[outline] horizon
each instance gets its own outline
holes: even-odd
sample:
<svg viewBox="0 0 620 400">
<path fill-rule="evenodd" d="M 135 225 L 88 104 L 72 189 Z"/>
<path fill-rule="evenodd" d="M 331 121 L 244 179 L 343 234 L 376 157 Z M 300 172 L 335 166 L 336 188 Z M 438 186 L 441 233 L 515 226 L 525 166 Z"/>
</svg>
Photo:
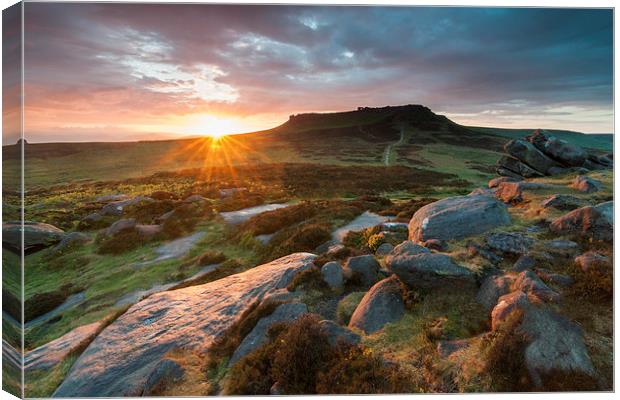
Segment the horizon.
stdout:
<svg viewBox="0 0 620 400">
<path fill-rule="evenodd" d="M 183 139 L 202 136 L 250 133 L 273 128 L 286 121 L 292 110 L 296 113 L 322 113 L 354 109 L 360 104 L 371 107 L 411 103 L 422 104 L 462 125 L 514 129 L 556 129 L 586 133 L 613 134 L 613 13 L 611 9 L 496 8 L 429 7 L 224 5 L 168 4 L 108 4 L 28 3 L 24 5 L 25 45 L 25 139 L 30 143 L 95 142 L 121 142 Z M 4 144 L 16 143 L 20 132 L 6 124 Z M 6 92 L 19 86 L 14 76 L 7 76 L 4 83 Z M 14 55 L 7 45 L 4 56 L 7 63 Z M 19 105 L 8 105 L 7 115 L 17 112 Z"/>
</svg>

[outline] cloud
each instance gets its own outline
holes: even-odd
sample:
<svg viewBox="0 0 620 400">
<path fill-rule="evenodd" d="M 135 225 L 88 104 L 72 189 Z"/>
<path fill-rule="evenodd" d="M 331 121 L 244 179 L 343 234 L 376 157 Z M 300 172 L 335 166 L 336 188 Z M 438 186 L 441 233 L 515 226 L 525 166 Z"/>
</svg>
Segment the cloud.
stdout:
<svg viewBox="0 0 620 400">
<path fill-rule="evenodd" d="M 67 122 L 100 124 L 115 115 L 138 130 L 141 124 L 150 127 L 155 116 L 164 130 L 175 131 L 168 121 L 178 121 L 181 116 L 217 115 L 253 119 L 258 127 L 297 112 L 352 109 L 360 105 L 379 106 L 389 104 L 420 103 L 453 116 L 458 122 L 507 126 L 553 123 L 555 127 L 599 132 L 612 130 L 612 41 L 613 17 L 611 10 L 604 9 L 364 7 L 348 7 L 199 5 L 95 4 L 27 3 L 26 8 L 26 66 L 27 118 L 38 131 L 57 132 L 58 137 L 67 137 L 62 128 Z"/>
</svg>

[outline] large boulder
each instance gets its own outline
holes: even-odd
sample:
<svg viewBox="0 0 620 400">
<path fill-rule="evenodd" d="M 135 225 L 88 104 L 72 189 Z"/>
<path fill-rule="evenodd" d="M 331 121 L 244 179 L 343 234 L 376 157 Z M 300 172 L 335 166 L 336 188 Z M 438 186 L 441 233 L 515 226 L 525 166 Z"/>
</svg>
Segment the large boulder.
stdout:
<svg viewBox="0 0 620 400">
<path fill-rule="evenodd" d="M 472 283 L 474 279 L 472 272 L 468 269 L 456 264 L 446 254 L 432 253 L 423 253 L 417 255 L 402 257 L 396 257 L 387 261 L 386 264 L 391 271 L 400 278 L 401 281 L 410 287 L 418 289 L 429 289 L 457 283 Z"/>
<path fill-rule="evenodd" d="M 44 249 L 53 245 L 61 241 L 65 236 L 64 231 L 50 224 L 26 221 L 23 225 L 23 237 L 24 251 L 28 253 Z M 21 232 L 22 224 L 19 222 L 8 222 L 3 224 L 2 229 L 2 239 L 3 245 L 15 252 L 21 252 L 22 238 Z"/>
<path fill-rule="evenodd" d="M 497 303 L 499 298 L 511 292 L 511 287 L 515 279 L 513 275 L 493 275 L 486 278 L 482 283 L 476 297 L 477 302 L 483 305 L 483 307 L 489 311 L 493 309 Z"/>
<path fill-rule="evenodd" d="M 348 275 L 359 279 L 363 285 L 369 287 L 377 282 L 380 265 L 372 255 L 363 255 L 361 256 L 352 257 L 347 260 L 344 268 Z"/>
<path fill-rule="evenodd" d="M 526 253 L 531 248 L 534 243 L 534 239 L 519 233 L 501 232 L 493 233 L 486 236 L 486 243 L 490 248 L 499 252 L 520 255 Z"/>
<path fill-rule="evenodd" d="M 596 192 L 600 190 L 602 185 L 601 182 L 590 177 L 586 176 L 580 176 L 582 175 L 576 177 L 571 185 L 571 187 L 583 193 L 591 193 Z"/>
<path fill-rule="evenodd" d="M 557 234 L 575 234 L 587 238 L 591 238 L 595 240 L 613 241 L 613 202 L 609 201 L 595 206 L 587 206 L 572 211 L 554 220 L 550 225 L 550 229 Z"/>
<path fill-rule="evenodd" d="M 544 144 L 544 153 L 548 155 L 552 158 L 567 166 L 579 167 L 579 166 L 583 165 L 587 157 L 587 153 L 582 148 L 573 145 L 563 140 L 558 139 L 554 137 L 550 137 Z"/>
<path fill-rule="evenodd" d="M 504 147 L 504 150 L 509 154 L 541 173 L 548 174 L 549 169 L 558 165 L 557 163 L 545 155 L 532 144 L 526 141 L 518 139 L 509 141 Z"/>
<path fill-rule="evenodd" d="M 559 299 L 559 294 L 551 289 L 532 271 L 527 270 L 520 273 L 516 278 L 512 286 L 512 290 L 519 290 L 529 295 L 527 296 L 533 296 L 538 299 L 547 302 L 557 302 Z"/>
<path fill-rule="evenodd" d="M 142 392 L 147 379 L 167 352 L 175 348 L 182 348 L 193 351 L 207 352 L 217 336 L 224 333 L 238 321 L 244 313 L 275 290 L 286 288 L 297 274 L 311 267 L 315 255 L 307 253 L 295 253 L 241 273 L 233 275 L 205 284 L 154 294 L 136 304 L 100 333 L 76 361 L 54 394 L 58 397 L 106 397 L 139 396 Z"/>
<path fill-rule="evenodd" d="M 400 283 L 396 277 L 392 276 L 377 283 L 370 289 L 362 299 L 352 316 L 349 323 L 349 327 L 359 329 L 367 333 L 372 333 L 380 329 L 386 324 L 400 320 L 404 314 L 405 308 L 401 290 Z"/>
<path fill-rule="evenodd" d="M 270 315 L 260 319 L 256 325 L 252 330 L 242 341 L 231 357 L 228 364 L 230 366 L 237 362 L 241 358 L 249 354 L 267 342 L 269 328 L 276 323 L 285 323 L 292 322 L 308 312 L 307 306 L 302 303 L 286 303 L 278 306 Z"/>
<path fill-rule="evenodd" d="M 409 239 L 415 242 L 424 242 L 430 239 L 450 240 L 463 238 L 483 233 L 487 231 L 510 223 L 510 217 L 505 205 L 492 197 L 480 195 L 451 197 L 427 205 L 419 209 L 413 216 L 409 223 Z"/>
</svg>

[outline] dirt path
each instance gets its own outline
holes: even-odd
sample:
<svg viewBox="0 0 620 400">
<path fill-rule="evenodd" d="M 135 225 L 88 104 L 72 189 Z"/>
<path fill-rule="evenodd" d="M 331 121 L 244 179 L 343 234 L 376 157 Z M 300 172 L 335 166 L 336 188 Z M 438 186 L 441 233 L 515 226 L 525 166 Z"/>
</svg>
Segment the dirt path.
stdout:
<svg viewBox="0 0 620 400">
<path fill-rule="evenodd" d="M 401 126 L 400 131 L 400 139 L 396 142 L 389 144 L 386 148 L 384 152 L 383 158 L 383 162 L 385 166 L 389 166 L 390 164 L 390 156 L 394 147 L 398 146 L 404 143 L 405 137 L 405 130 L 404 126 Z"/>
</svg>

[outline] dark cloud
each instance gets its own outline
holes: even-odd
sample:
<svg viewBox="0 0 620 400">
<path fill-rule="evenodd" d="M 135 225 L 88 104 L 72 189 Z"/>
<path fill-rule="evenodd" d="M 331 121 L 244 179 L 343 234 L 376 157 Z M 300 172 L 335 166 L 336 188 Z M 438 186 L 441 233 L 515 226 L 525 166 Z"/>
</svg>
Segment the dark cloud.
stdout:
<svg viewBox="0 0 620 400">
<path fill-rule="evenodd" d="M 601 9 L 367 7 L 329 7 L 198 5 L 93 4 L 26 3 L 26 83 L 32 86 L 31 115 L 38 129 L 63 126 L 49 113 L 42 113 L 46 106 L 62 107 L 62 103 L 80 124 L 88 125 L 86 116 L 96 119 L 96 107 L 106 107 L 101 119 L 116 111 L 123 115 L 126 125 L 141 125 L 145 115 L 171 116 L 211 113 L 256 117 L 267 114 L 285 116 L 296 112 L 350 109 L 360 105 L 423 103 L 466 123 L 482 122 L 506 126 L 537 122 L 544 126 L 590 131 L 612 130 L 613 11 Z"/>
</svg>

